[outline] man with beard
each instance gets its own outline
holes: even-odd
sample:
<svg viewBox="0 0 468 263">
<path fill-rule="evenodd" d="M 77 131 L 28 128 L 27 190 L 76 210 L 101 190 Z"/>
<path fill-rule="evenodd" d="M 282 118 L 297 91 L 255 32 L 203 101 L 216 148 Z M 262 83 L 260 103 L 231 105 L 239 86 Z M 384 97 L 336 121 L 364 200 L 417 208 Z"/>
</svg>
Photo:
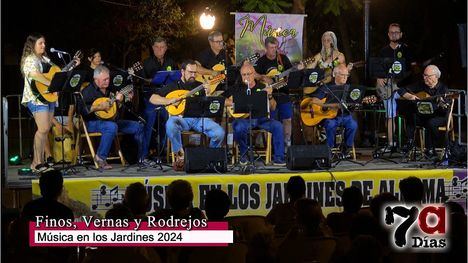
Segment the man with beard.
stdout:
<svg viewBox="0 0 468 263">
<path fill-rule="evenodd" d="M 211 119 L 209 118 L 185 118 L 181 116 L 170 116 L 166 123 L 166 132 L 172 146 L 172 150 L 176 155 L 176 161 L 173 168 L 178 169 L 183 168 L 184 160 L 184 153 L 181 134 L 182 131 L 194 130 L 198 132 L 202 132 L 210 138 L 210 147 L 220 147 L 224 138 L 224 131 L 222 127 Z M 159 90 L 150 97 L 150 102 L 157 105 L 167 105 L 176 104 L 181 100 L 178 98 L 174 98 L 170 99 L 165 97 L 171 92 L 177 90 L 191 90 L 203 84 L 194 80 L 197 72 L 197 63 L 192 60 L 187 60 L 181 64 L 181 79 Z M 196 96 L 206 96 L 207 92 L 206 88 L 194 94 Z"/>
</svg>

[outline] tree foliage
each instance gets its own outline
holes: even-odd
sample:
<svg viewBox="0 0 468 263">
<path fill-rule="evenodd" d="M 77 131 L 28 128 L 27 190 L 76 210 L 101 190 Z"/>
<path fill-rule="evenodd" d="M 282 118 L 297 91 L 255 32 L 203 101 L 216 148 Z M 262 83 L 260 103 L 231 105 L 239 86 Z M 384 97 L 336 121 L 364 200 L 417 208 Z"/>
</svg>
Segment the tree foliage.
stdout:
<svg viewBox="0 0 468 263">
<path fill-rule="evenodd" d="M 245 11 L 250 12 L 271 13 L 283 13 L 285 8 L 289 8 L 293 5 L 287 1 L 281 0 L 245 0 L 243 3 L 242 9 Z"/>
<path fill-rule="evenodd" d="M 316 7 L 322 10 L 323 14 L 326 14 L 331 13 L 336 16 L 340 15 L 342 10 L 346 10 L 352 7 L 358 10 L 362 8 L 362 1 L 360 0 L 316 0 Z"/>
<path fill-rule="evenodd" d="M 124 2 L 103 2 L 111 5 L 112 18 L 108 20 L 109 28 L 112 28 L 109 33 L 113 36 L 109 39 L 113 39 L 115 48 L 121 52 L 123 65 L 125 65 L 127 57 L 130 53 L 139 49 L 142 43 L 150 43 L 151 39 L 157 36 L 162 36 L 174 42 L 192 34 L 197 34 L 197 29 L 195 15 L 192 13 L 186 14 L 181 8 L 175 0 L 128 0 Z"/>
</svg>

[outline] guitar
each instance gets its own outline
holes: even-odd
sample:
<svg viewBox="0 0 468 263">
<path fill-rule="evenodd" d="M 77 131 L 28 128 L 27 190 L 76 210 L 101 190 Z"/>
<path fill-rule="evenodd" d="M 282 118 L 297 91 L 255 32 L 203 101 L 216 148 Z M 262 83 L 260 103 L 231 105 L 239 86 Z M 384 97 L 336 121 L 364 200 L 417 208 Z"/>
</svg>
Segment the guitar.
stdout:
<svg viewBox="0 0 468 263">
<path fill-rule="evenodd" d="M 138 61 L 134 63 L 127 71 L 130 75 L 135 76 L 139 78 L 142 78 L 138 76 L 133 73 L 142 70 L 143 68 L 142 64 Z M 87 82 L 83 82 L 80 89 L 81 90 L 88 86 L 90 83 L 86 81 Z M 124 71 L 126 70 L 121 70 Z"/>
<path fill-rule="evenodd" d="M 275 69 L 270 70 L 266 75 L 267 77 L 274 78 L 277 80 L 280 80 L 288 76 L 291 72 L 296 71 L 298 70 L 298 66 L 302 63 L 305 65 L 306 65 L 314 61 L 314 59 L 312 56 L 301 61 L 292 67 L 282 72 L 279 72 L 279 70 L 275 68 Z"/>
<path fill-rule="evenodd" d="M 325 69 L 324 70 L 324 76 L 322 80 L 319 82 L 327 84 L 331 82 L 333 79 L 333 69 L 331 68 L 327 68 Z M 350 73 L 355 67 L 357 68 L 362 67 L 365 63 L 365 62 L 361 60 L 362 61 L 350 62 L 347 66 L 347 68 Z M 304 94 L 310 94 L 314 92 L 319 87 L 317 86 L 311 86 L 309 87 L 304 87 Z"/>
<path fill-rule="evenodd" d="M 384 100 L 390 99 L 393 93 L 399 89 L 397 85 L 397 81 L 393 81 L 392 86 L 391 88 L 390 85 L 390 81 L 388 81 L 382 86 L 377 85 L 376 88 L 376 92 L 379 97 Z M 423 69 L 433 62 L 433 61 L 443 57 L 445 55 L 443 51 L 435 56 L 429 59 L 428 59 L 421 63 L 417 63 L 417 68 L 414 73 L 414 74 L 418 74 L 422 72 L 421 68 Z M 411 71 L 407 71 L 408 75 L 407 73 L 403 78 L 398 80 L 398 82 L 400 82 L 404 81 L 412 75 Z"/>
<path fill-rule="evenodd" d="M 110 97 L 102 97 L 95 100 L 92 104 L 92 106 L 96 106 L 104 102 L 109 104 L 111 106 L 109 110 L 105 111 L 104 110 L 98 111 L 95 112 L 95 115 L 99 118 L 103 120 L 110 120 L 114 119 L 117 115 L 117 109 L 116 96 L 112 93 Z M 119 93 L 123 94 L 124 96 L 128 95 L 132 90 L 133 92 L 133 86 L 134 85 L 130 84 L 120 90 Z"/>
<path fill-rule="evenodd" d="M 55 103 L 58 99 L 58 95 L 56 92 L 52 92 L 52 93 L 48 91 L 49 86 L 46 85 L 38 81 L 34 81 L 34 83 L 31 87 L 33 91 L 37 96 L 40 101 L 44 103 Z M 61 69 L 57 65 L 53 65 L 47 73 L 42 73 L 47 80 L 51 81 L 56 73 L 61 72 L 66 72 L 72 70 L 77 64 L 77 59 L 82 57 L 82 53 L 80 49 L 75 54 L 71 62 Z"/>
<path fill-rule="evenodd" d="M 314 126 L 318 124 L 325 119 L 332 119 L 336 117 L 338 113 L 339 108 L 339 104 L 335 103 L 326 104 L 327 97 L 320 100 L 323 105 L 319 105 L 312 102 L 312 98 L 306 98 L 301 101 L 300 108 L 301 119 L 306 126 Z M 374 104 L 377 100 L 376 96 L 372 95 L 372 96 L 363 97 L 362 104 Z M 357 106 L 362 105 L 358 103 L 346 103 L 347 106 Z"/>
<path fill-rule="evenodd" d="M 176 98 L 178 99 L 176 103 L 169 105 L 166 106 L 166 109 L 171 116 L 184 114 L 183 113 L 185 109 L 185 101 L 184 99 L 191 96 L 200 91 L 204 88 L 205 84 L 202 84 L 189 91 L 187 90 L 177 90 L 173 91 L 166 95 L 166 98 L 171 99 Z M 218 84 L 220 82 L 225 79 L 225 75 L 224 74 L 220 74 L 210 79 L 206 84 L 210 85 L 210 86 Z"/>
<path fill-rule="evenodd" d="M 239 62 L 234 65 L 235 67 L 239 67 L 246 61 L 248 61 L 253 64 L 260 58 L 260 54 L 258 53 L 254 53 L 256 54 L 251 55 Z M 196 76 L 196 80 L 203 83 L 206 81 L 210 81 L 215 77 L 211 75 L 205 75 L 197 74 Z M 219 72 L 224 72 L 226 68 L 225 69 L 225 65 L 218 63 L 212 67 L 212 70 Z M 216 89 L 216 88 L 218 84 L 218 83 L 211 85 L 210 86 L 210 94 L 206 95 L 211 95 Z"/>
<path fill-rule="evenodd" d="M 233 117 L 234 118 L 245 118 L 249 116 L 249 114 L 247 113 L 234 113 L 234 105 L 230 106 L 227 106 L 226 109 L 228 112 L 229 116 Z M 284 79 L 266 86 L 263 90 L 268 89 L 266 88 L 279 89 L 287 85 L 287 81 Z"/>
</svg>

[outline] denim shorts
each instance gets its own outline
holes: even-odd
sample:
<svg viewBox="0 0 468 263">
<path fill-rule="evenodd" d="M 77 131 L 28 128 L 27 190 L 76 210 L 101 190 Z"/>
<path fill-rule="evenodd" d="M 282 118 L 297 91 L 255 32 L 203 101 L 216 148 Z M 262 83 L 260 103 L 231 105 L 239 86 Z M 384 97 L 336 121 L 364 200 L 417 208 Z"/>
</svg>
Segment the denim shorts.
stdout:
<svg viewBox="0 0 468 263">
<path fill-rule="evenodd" d="M 392 98 L 386 99 L 388 100 L 383 100 L 384 107 L 386 112 L 386 118 L 393 118 L 397 116 L 397 104 L 396 100 L 400 98 L 399 94 L 395 92 Z"/>
<path fill-rule="evenodd" d="M 53 113 L 55 109 L 55 103 L 49 103 L 45 105 L 35 104 L 30 101 L 27 104 L 28 109 L 30 110 L 32 114 L 34 114 L 40 112 L 48 112 Z"/>
</svg>

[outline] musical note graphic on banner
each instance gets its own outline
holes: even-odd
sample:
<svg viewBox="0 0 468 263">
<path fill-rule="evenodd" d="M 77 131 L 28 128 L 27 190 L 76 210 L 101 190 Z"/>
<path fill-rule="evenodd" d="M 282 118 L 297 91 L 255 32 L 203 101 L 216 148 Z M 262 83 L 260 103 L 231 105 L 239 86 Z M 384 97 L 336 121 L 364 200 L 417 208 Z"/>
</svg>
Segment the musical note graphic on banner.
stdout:
<svg viewBox="0 0 468 263">
<path fill-rule="evenodd" d="M 91 195 L 91 204 L 92 210 L 107 210 L 111 208 L 114 203 L 121 203 L 123 199 L 123 194 L 119 193 L 119 188 L 120 187 L 116 186 L 110 189 L 106 185 L 102 185 L 99 189 L 96 189 L 92 190 Z"/>
</svg>

